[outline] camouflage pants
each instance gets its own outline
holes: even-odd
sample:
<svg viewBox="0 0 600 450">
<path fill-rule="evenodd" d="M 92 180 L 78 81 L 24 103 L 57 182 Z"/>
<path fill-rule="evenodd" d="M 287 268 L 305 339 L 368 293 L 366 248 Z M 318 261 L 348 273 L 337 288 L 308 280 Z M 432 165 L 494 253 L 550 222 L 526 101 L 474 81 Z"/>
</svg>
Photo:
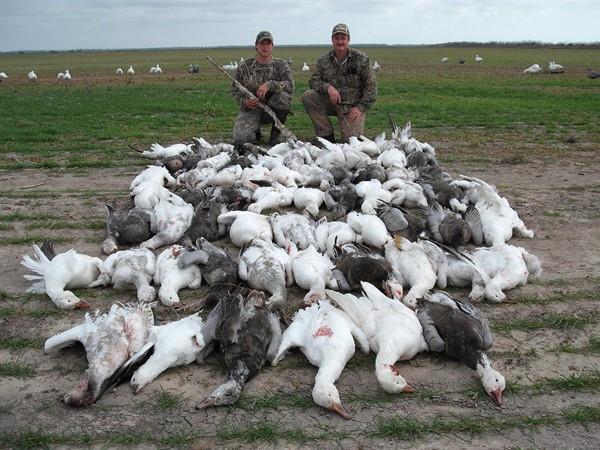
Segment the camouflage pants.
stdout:
<svg viewBox="0 0 600 450">
<path fill-rule="evenodd" d="M 302 101 L 305 109 L 312 121 L 314 126 L 316 135 L 322 137 L 334 134 L 333 126 L 328 116 L 337 116 L 341 137 L 340 142 L 348 142 L 349 136 L 360 136 L 364 131 L 364 127 L 365 113 L 361 118 L 354 121 L 349 121 L 346 116 L 351 107 L 347 105 L 333 105 L 330 100 L 328 95 L 319 94 L 316 90 L 310 89 L 303 94 Z"/>
<path fill-rule="evenodd" d="M 241 109 L 235 120 L 233 132 L 233 140 L 235 145 L 255 142 L 257 133 L 259 131 L 262 124 L 273 123 L 273 119 L 259 107 L 249 110 Z M 284 123 L 290 108 L 292 98 L 290 94 L 285 91 L 280 93 L 271 95 L 267 100 L 266 104 L 274 111 L 280 121 Z"/>
</svg>

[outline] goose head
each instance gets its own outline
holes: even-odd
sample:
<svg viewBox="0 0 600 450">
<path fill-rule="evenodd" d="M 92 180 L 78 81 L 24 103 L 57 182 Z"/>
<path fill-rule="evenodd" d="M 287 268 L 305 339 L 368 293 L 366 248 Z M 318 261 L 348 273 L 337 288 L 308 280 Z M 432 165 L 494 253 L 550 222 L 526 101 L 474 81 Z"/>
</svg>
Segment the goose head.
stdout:
<svg viewBox="0 0 600 450">
<path fill-rule="evenodd" d="M 345 419 L 349 420 L 351 417 L 344 407 L 342 406 L 338 391 L 333 383 L 315 383 L 312 393 L 313 401 L 320 406 L 335 412 Z"/>
<path fill-rule="evenodd" d="M 168 307 L 177 307 L 181 305 L 177 292 L 171 287 L 165 284 L 162 284 L 159 290 L 158 295 L 160 300 L 162 304 Z"/>
<path fill-rule="evenodd" d="M 484 294 L 486 299 L 491 302 L 495 303 L 499 303 L 506 299 L 506 295 L 502 291 L 497 284 L 492 281 L 486 284 Z"/>
<path fill-rule="evenodd" d="M 92 307 L 89 303 L 80 299 L 73 293 L 69 291 L 63 291 L 57 296 L 53 300 L 57 305 L 61 309 L 67 310 L 80 309 L 86 309 Z"/>
<path fill-rule="evenodd" d="M 376 367 L 376 376 L 383 390 L 389 393 L 412 393 L 416 391 L 402 376 L 397 368 L 392 364 L 378 364 Z"/>
<path fill-rule="evenodd" d="M 401 283 L 396 280 L 392 275 L 390 278 L 383 283 L 384 292 L 386 296 L 397 300 L 402 301 L 403 295 L 403 287 Z"/>
<path fill-rule="evenodd" d="M 497 406 L 501 406 L 502 402 L 502 394 L 505 388 L 505 377 L 500 373 L 491 367 L 491 364 L 486 355 L 482 355 L 476 366 L 476 373 L 480 379 L 485 392 Z"/>
<path fill-rule="evenodd" d="M 140 302 L 149 303 L 153 301 L 156 295 L 156 291 L 153 287 L 148 285 L 140 286 L 137 292 L 137 297 Z"/>
<path fill-rule="evenodd" d="M 204 409 L 210 407 L 231 405 L 235 403 L 241 395 L 242 389 L 242 385 L 233 380 L 229 380 L 213 391 L 208 397 L 195 406 L 196 409 Z"/>
</svg>

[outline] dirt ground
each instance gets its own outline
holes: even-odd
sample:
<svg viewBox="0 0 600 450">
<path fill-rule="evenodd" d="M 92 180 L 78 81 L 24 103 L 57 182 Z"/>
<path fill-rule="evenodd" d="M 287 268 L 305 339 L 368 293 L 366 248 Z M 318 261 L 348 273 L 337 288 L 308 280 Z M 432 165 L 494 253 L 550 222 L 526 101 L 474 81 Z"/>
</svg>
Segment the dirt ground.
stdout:
<svg viewBox="0 0 600 450">
<path fill-rule="evenodd" d="M 194 405 L 224 379 L 224 368 L 216 357 L 206 364 L 170 369 L 136 396 L 127 383 L 105 394 L 95 405 L 78 410 L 66 407 L 59 399 L 74 386 L 86 367 L 85 352 L 77 347 L 46 355 L 41 348 L 45 339 L 82 321 L 82 311 L 59 312 L 45 296 L 22 297 L 29 283 L 22 278 L 26 270 L 19 264 L 22 254 L 31 252 L 29 243 L 0 245 L 0 288 L 4 293 L 0 305 L 0 338 L 3 343 L 20 336 L 40 343 L 20 349 L 0 347 L 0 364 L 14 363 L 35 369 L 33 376 L 0 376 L 0 446 L 16 446 L 14 437 L 31 432 L 56 437 L 49 445 L 102 448 L 129 445 L 136 448 L 168 447 L 233 448 L 245 445 L 263 448 L 599 448 L 600 420 L 584 422 L 563 420 L 566 411 L 582 406 L 600 405 L 599 389 L 563 389 L 544 382 L 576 375 L 599 375 L 600 354 L 584 350 L 590 337 L 600 338 L 600 325 L 596 317 L 600 306 L 600 155 L 593 150 L 572 157 L 510 165 L 486 165 L 479 163 L 443 164 L 452 173 L 478 176 L 496 185 L 536 235 L 534 239 L 512 239 L 511 244 L 522 246 L 542 259 L 544 273 L 540 280 L 509 292 L 507 302 L 497 305 L 481 304 L 492 325 L 523 319 L 543 319 L 552 316 L 589 319 L 587 325 L 565 329 L 542 326 L 528 330 L 513 329 L 506 333 L 495 332 L 495 345 L 489 355 L 510 384 L 525 387 L 540 384 L 546 388 L 506 391 L 504 405 L 499 409 L 478 392 L 480 387 L 469 369 L 443 357 L 424 354 L 400 366 L 403 374 L 417 390 L 416 394 L 392 397 L 383 393 L 375 380 L 372 356 L 354 357 L 337 383 L 342 399 L 354 418 L 348 422 L 312 404 L 310 397 L 315 371 L 298 351 L 290 355 L 276 368 L 268 367 L 247 384 L 239 406 L 195 412 Z M 135 171 L 109 169 L 72 172 L 21 171 L 0 173 L 4 193 L 0 197 L 0 212 L 49 213 L 77 221 L 103 218 L 103 202 L 115 195 L 125 193 Z M 58 251 L 70 248 L 99 257 L 104 231 L 91 229 L 24 230 L 26 222 L 16 221 L 0 232 L 2 239 L 31 234 L 69 239 L 56 245 Z M 379 422 L 394 417 L 427 423 L 473 419 L 487 425 L 482 429 L 459 428 L 418 435 L 414 440 L 376 434 Z M 81 296 L 103 310 L 115 301 L 132 301 L 133 294 L 106 289 L 80 291 Z M 280 439 L 251 441 L 249 434 L 225 434 L 267 424 L 272 424 Z M 197 311 L 206 290 L 184 292 L 185 314 Z M 173 319 L 177 315 L 161 305 L 154 311 L 157 322 Z M 303 292 L 294 288 L 286 313 L 291 316 Z M 72 444 L 80 433 L 92 434 L 91 442 Z M 560 345 L 583 349 L 569 352 L 555 350 Z M 298 439 L 298 432 L 321 439 Z M 528 419 L 545 417 L 549 420 L 533 424 Z M 171 405 L 164 405 L 164 398 L 176 399 Z M 514 426 L 497 425 L 515 420 Z"/>
</svg>

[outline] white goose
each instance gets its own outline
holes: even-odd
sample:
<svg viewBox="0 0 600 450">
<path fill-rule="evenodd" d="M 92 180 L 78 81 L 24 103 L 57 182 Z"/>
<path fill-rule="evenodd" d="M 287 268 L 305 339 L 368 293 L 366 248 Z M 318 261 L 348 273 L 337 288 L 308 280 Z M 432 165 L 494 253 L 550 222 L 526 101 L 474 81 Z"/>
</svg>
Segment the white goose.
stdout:
<svg viewBox="0 0 600 450">
<path fill-rule="evenodd" d="M 152 182 L 160 186 L 172 187 L 173 188 L 177 186 L 177 182 L 170 174 L 166 168 L 161 166 L 149 165 L 133 179 L 130 184 L 130 188 L 132 191 L 135 187 L 144 182 Z"/>
<path fill-rule="evenodd" d="M 123 69 L 120 67 L 118 67 L 115 72 L 116 75 L 123 75 L 124 73 Z"/>
<path fill-rule="evenodd" d="M 184 156 L 192 155 L 194 151 L 193 145 L 180 143 L 175 144 L 165 147 L 157 143 L 153 143 L 151 146 L 149 151 L 147 150 L 140 153 L 140 156 L 151 159 L 157 159 L 168 158 L 179 155 Z M 154 167 L 165 168 L 159 166 L 148 166 L 150 167 Z"/>
<path fill-rule="evenodd" d="M 318 189 L 305 187 L 294 190 L 293 197 L 294 206 L 299 210 L 304 210 L 314 217 L 318 216 L 320 206 L 321 206 L 324 200 L 324 192 Z"/>
<path fill-rule="evenodd" d="M 66 69 L 64 75 L 64 79 L 65 81 L 69 81 L 73 78 L 72 77 L 68 69 Z"/>
<path fill-rule="evenodd" d="M 178 291 L 184 288 L 197 289 L 201 286 L 202 280 L 201 272 L 199 266 L 194 264 L 188 266 L 184 268 L 179 268 L 177 260 L 184 247 L 180 245 L 172 245 L 163 251 L 158 257 L 156 261 L 156 269 L 153 276 L 154 284 L 160 287 L 158 294 L 160 300 L 166 307 L 179 306 L 180 302 L 178 295 Z"/>
<path fill-rule="evenodd" d="M 28 288 L 26 292 L 37 293 L 46 293 L 58 308 L 68 310 L 76 308 L 83 308 L 90 307 L 89 303 L 81 300 L 68 289 L 91 287 L 90 285 L 97 279 L 100 274 L 101 259 L 78 253 L 72 249 L 66 252 L 55 255 L 54 250 L 51 243 L 45 244 L 40 248 L 33 243 L 34 258 L 24 254 L 21 264 L 36 274 L 34 275 L 27 274 L 23 277 L 34 282 L 32 286 Z"/>
<path fill-rule="evenodd" d="M 377 215 L 361 214 L 353 211 L 348 214 L 346 220 L 347 224 L 351 226 L 354 231 L 362 237 L 362 243 L 378 249 L 382 249 L 386 243 L 392 239 L 383 221 Z"/>
<path fill-rule="evenodd" d="M 169 245 L 179 241 L 190 226 L 192 222 L 194 214 L 194 207 L 184 201 L 177 195 L 171 193 L 166 199 L 162 199 L 155 205 L 153 209 L 156 221 L 155 230 L 156 234 L 146 241 L 140 244 L 140 247 L 155 249 L 165 245 Z"/>
<path fill-rule="evenodd" d="M 375 215 L 377 207 L 379 206 L 380 202 L 390 203 L 392 199 L 392 193 L 383 188 L 381 182 L 378 180 L 374 179 L 372 180 L 359 182 L 356 186 L 356 193 L 359 197 L 363 198 L 363 202 L 361 206 L 361 211 L 365 214 L 370 214 Z"/>
<path fill-rule="evenodd" d="M 287 188 L 279 183 L 275 183 L 271 186 L 259 187 L 254 191 L 252 199 L 255 202 L 248 206 L 248 211 L 258 213 L 260 214 L 263 209 L 278 209 L 282 207 L 288 206 L 292 203 L 294 196 L 292 188 Z"/>
<path fill-rule="evenodd" d="M 127 75 L 132 76 L 136 73 L 135 72 L 134 69 L 132 65 L 130 65 L 127 71 Z"/>
<path fill-rule="evenodd" d="M 203 319 L 197 313 L 174 322 L 152 327 L 147 342 L 126 364 L 131 364 L 140 359 L 152 349 L 153 353 L 147 361 L 135 371 L 131 379 L 131 385 L 135 393 L 139 392 L 142 388 L 151 382 L 167 369 L 172 367 L 190 364 L 195 361 L 199 353 L 204 349 L 205 345 L 202 333 Z"/>
<path fill-rule="evenodd" d="M 534 64 L 528 67 L 529 68 L 524 69 L 523 73 L 526 73 L 535 74 L 543 72 L 543 68 L 539 65 L 538 64 Z"/>
<path fill-rule="evenodd" d="M 281 344 L 272 363 L 273 367 L 283 359 L 287 350 L 293 347 L 299 347 L 310 363 L 319 368 L 315 378 L 315 384 L 312 392 L 312 396 L 315 403 L 337 413 L 345 419 L 350 419 L 350 415 L 342 406 L 337 388 L 334 383 L 339 377 L 349 359 L 354 355 L 355 349 L 354 338 L 364 353 L 368 353 L 370 348 L 368 340 L 363 331 L 343 312 L 333 306 L 327 300 L 322 300 L 308 308 L 299 310 L 295 315 L 292 323 L 283 334 Z"/>
<path fill-rule="evenodd" d="M 303 214 L 299 214 L 291 212 L 286 214 L 273 213 L 269 218 L 271 224 L 275 242 L 284 249 L 291 240 L 301 251 L 312 245 L 317 246 L 315 230 L 316 226 L 313 220 Z"/>
<path fill-rule="evenodd" d="M 303 72 L 307 72 L 310 71 L 310 67 L 308 66 L 306 62 L 304 62 L 302 69 Z"/>
<path fill-rule="evenodd" d="M 253 239 L 259 237 L 266 240 L 272 241 L 273 235 L 271 226 L 267 216 L 247 211 L 232 211 L 219 215 L 217 220 L 219 224 L 223 225 L 230 226 L 229 233 L 231 242 L 236 246 L 241 248 L 249 243 Z"/>
<path fill-rule="evenodd" d="M 0 81 L 8 79 L 8 75 L 4 72 L 0 72 Z"/>
<path fill-rule="evenodd" d="M 381 67 L 380 64 L 376 61 L 375 61 L 372 67 L 373 70 L 377 72 L 379 71 Z"/>
<path fill-rule="evenodd" d="M 317 224 L 316 232 L 315 233 L 320 252 L 326 252 L 330 258 L 335 258 L 335 252 L 334 247 L 343 245 L 351 242 L 362 243 L 362 239 L 360 234 L 356 233 L 352 227 L 348 224 L 343 222 L 327 222 L 326 218 L 322 218 Z"/>
<path fill-rule="evenodd" d="M 109 256 L 100 266 L 100 274 L 96 281 L 90 284 L 90 287 L 105 286 L 111 284 L 117 289 L 129 289 L 133 287 L 136 289 L 138 302 L 150 302 L 154 300 L 156 292 L 154 288 L 149 284 L 155 271 L 156 263 L 156 258 L 153 252 L 145 248 L 134 249 L 119 251 Z"/>
<path fill-rule="evenodd" d="M 109 388 L 116 382 L 123 366 L 130 357 L 140 350 L 146 340 L 154 322 L 151 306 L 146 304 L 128 305 L 113 304 L 109 312 L 101 315 L 97 312 L 93 319 L 87 313 L 83 323 L 50 338 L 46 340 L 44 347 L 46 353 L 80 342 L 84 345 L 89 366 L 82 378 L 75 388 L 64 397 L 64 402 L 71 406 L 84 406 L 94 402 Z"/>
<path fill-rule="evenodd" d="M 146 181 L 135 186 L 129 195 L 134 198 L 134 203 L 135 207 L 147 210 L 153 210 L 158 203 L 163 200 L 167 200 L 172 195 L 170 191 L 161 185 L 151 181 Z"/>
<path fill-rule="evenodd" d="M 293 284 L 293 274 L 291 266 L 291 258 L 286 252 L 269 241 L 260 238 L 256 238 L 251 241 L 249 245 L 243 252 L 240 258 L 238 273 L 240 279 L 246 281 L 252 288 L 267 291 L 272 294 L 264 303 L 272 310 L 276 310 L 284 306 L 287 298 L 287 291 L 286 286 Z"/>
<path fill-rule="evenodd" d="M 423 335 L 423 329 L 415 313 L 400 302 L 391 299 L 387 297 L 371 284 L 362 282 L 362 286 L 365 296 L 360 299 L 351 294 L 343 294 L 333 291 L 327 290 L 327 295 L 335 301 L 362 330 L 367 337 L 372 351 L 377 354 L 375 373 L 381 386 L 387 393 L 414 392 L 414 388 L 404 379 L 394 364 L 399 360 L 409 360 L 418 353 L 429 349 Z"/>
<path fill-rule="evenodd" d="M 550 73 L 562 73 L 564 72 L 564 68 L 562 65 L 558 64 L 554 61 L 550 61 L 552 62 L 549 62 L 548 69 Z"/>
<path fill-rule="evenodd" d="M 389 240 L 385 246 L 385 258 L 399 274 L 404 286 L 410 286 L 409 290 L 401 301 L 408 306 L 414 309 L 417 303 L 417 299 L 422 297 L 435 286 L 438 278 L 437 271 L 433 266 L 426 251 L 421 242 L 414 243 L 402 237 L 398 237 L 394 240 Z"/>
<path fill-rule="evenodd" d="M 57 74 L 57 81 L 61 81 L 64 80 L 64 76 L 65 76 L 63 72 L 61 72 Z"/>
<path fill-rule="evenodd" d="M 333 277 L 332 272 L 334 265 L 330 259 L 325 255 L 321 254 L 314 246 L 310 245 L 307 249 L 301 251 L 294 255 L 291 261 L 294 280 L 297 286 L 308 291 L 304 298 L 304 304 L 311 304 L 321 299 L 325 299 L 325 288 L 326 286 L 332 289 L 337 289 L 337 282 Z"/>
<path fill-rule="evenodd" d="M 37 76 L 35 72 L 32 69 L 29 73 L 28 71 L 27 77 L 29 81 L 33 81 L 32 82 L 37 80 Z"/>
<path fill-rule="evenodd" d="M 483 59 L 479 54 L 476 54 L 475 58 L 475 62 L 480 63 L 484 60 Z"/>
</svg>

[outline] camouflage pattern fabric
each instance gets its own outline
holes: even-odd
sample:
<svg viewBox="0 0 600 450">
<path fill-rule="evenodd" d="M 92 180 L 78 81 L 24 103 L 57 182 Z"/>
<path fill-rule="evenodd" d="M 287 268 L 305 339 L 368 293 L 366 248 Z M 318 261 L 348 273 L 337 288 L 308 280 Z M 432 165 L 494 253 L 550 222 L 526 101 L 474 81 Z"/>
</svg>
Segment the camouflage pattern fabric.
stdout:
<svg viewBox="0 0 600 450">
<path fill-rule="evenodd" d="M 260 64 L 253 58 L 249 58 L 239 65 L 234 78 L 254 94 L 260 85 L 266 82 L 269 86 L 266 98 L 266 104 L 274 111 L 281 122 L 285 123 L 290 108 L 294 86 L 292 73 L 286 61 L 274 58 L 269 64 Z M 259 108 L 247 109 L 244 104 L 247 98 L 232 82 L 231 93 L 240 106 L 240 111 L 235 121 L 233 136 L 234 144 L 241 144 L 255 141 L 257 132 L 261 124 L 272 123 L 272 118 Z"/>
<path fill-rule="evenodd" d="M 316 135 L 321 137 L 330 136 L 334 134 L 333 126 L 328 116 L 337 116 L 341 137 L 340 142 L 348 142 L 350 136 L 359 136 L 364 133 L 364 125 L 365 115 L 354 121 L 347 120 L 347 113 L 349 110 L 346 105 L 333 105 L 328 95 L 318 93 L 315 89 L 310 89 L 305 92 L 302 99 L 304 106 L 312 121 L 314 126 Z"/>
<path fill-rule="evenodd" d="M 355 122 L 348 122 L 344 117 L 353 106 L 357 106 L 363 113 L 367 111 L 375 101 L 377 93 L 377 83 L 368 56 L 361 52 L 350 48 L 348 56 L 345 60 L 338 62 L 333 49 L 317 61 L 316 68 L 309 82 L 310 89 L 303 96 L 303 104 L 313 123 L 317 136 L 323 136 L 333 133 L 333 129 L 327 115 L 337 115 L 343 140 L 347 141 L 347 137 L 362 133 L 364 122 L 364 114 L 362 119 Z M 341 104 L 334 107 L 329 100 L 327 89 L 331 85 L 341 93 Z M 320 101 L 323 105 L 317 106 Z"/>
</svg>

